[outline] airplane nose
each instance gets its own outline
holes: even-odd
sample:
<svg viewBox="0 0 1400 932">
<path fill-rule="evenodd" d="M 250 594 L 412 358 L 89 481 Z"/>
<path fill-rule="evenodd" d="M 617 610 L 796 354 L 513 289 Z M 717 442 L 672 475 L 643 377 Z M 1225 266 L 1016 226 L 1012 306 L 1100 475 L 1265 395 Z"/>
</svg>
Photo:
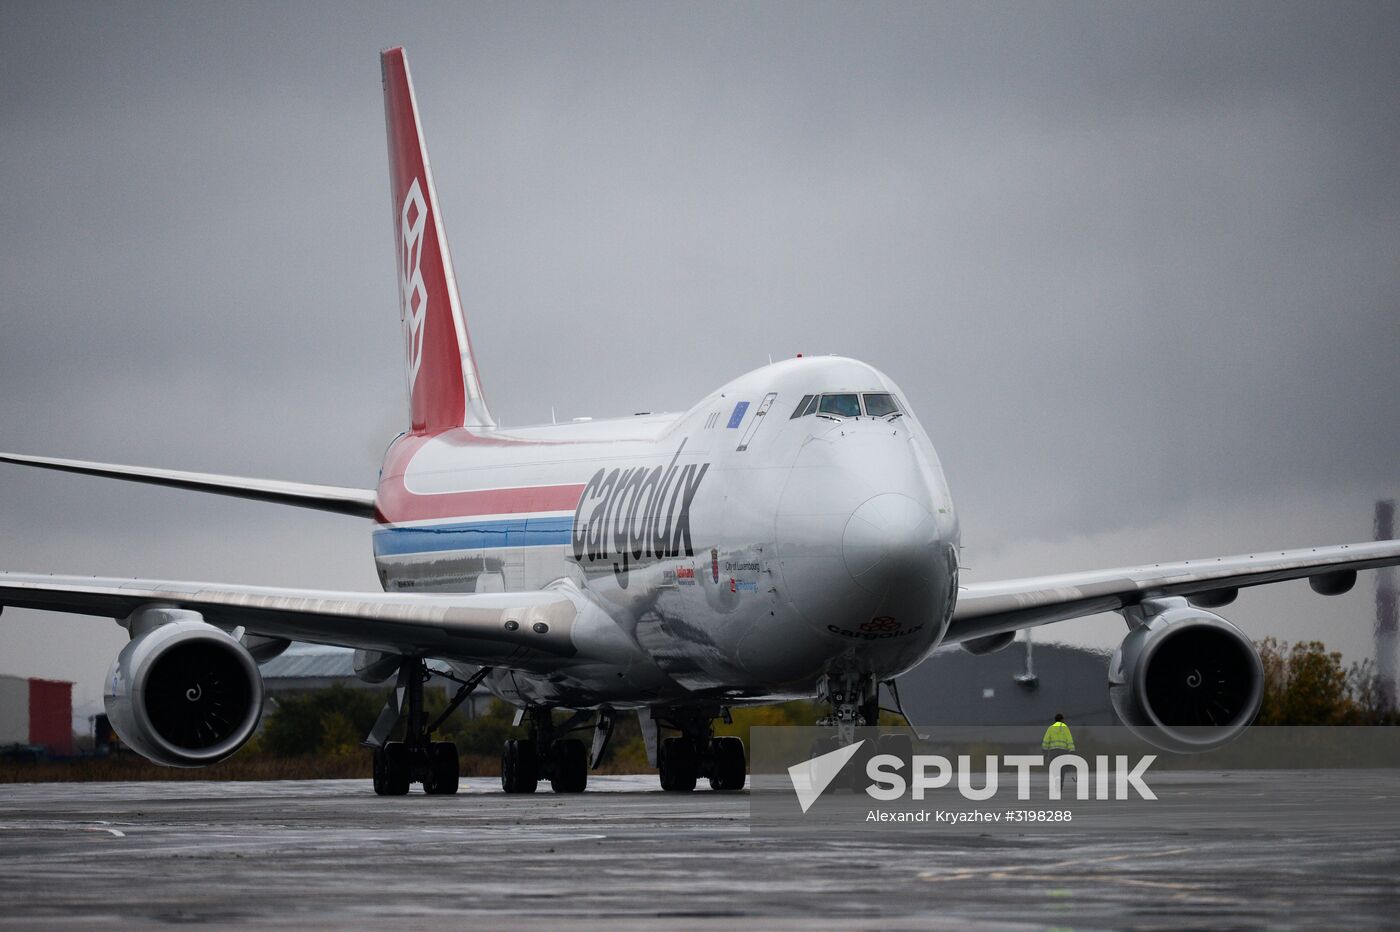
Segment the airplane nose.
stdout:
<svg viewBox="0 0 1400 932">
<path fill-rule="evenodd" d="M 931 513 L 916 500 L 900 493 L 882 493 L 869 498 L 853 511 L 846 523 L 842 538 L 842 553 L 847 570 L 856 584 L 873 593 L 884 594 L 892 585 L 919 580 L 928 581 L 934 572 L 936 551 L 939 540 L 937 522 Z"/>
</svg>

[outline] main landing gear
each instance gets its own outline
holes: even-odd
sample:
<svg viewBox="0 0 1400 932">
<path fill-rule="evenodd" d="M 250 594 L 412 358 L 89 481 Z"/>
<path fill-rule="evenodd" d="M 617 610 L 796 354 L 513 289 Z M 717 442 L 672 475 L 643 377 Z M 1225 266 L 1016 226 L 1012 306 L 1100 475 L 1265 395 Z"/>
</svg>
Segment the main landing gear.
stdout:
<svg viewBox="0 0 1400 932">
<path fill-rule="evenodd" d="M 551 709 L 532 707 L 522 711 L 522 717 L 528 719 L 529 738 L 509 739 L 504 744 L 501 765 L 502 789 L 509 794 L 535 793 L 541 779 L 547 779 L 555 793 L 578 793 L 585 791 L 590 765 L 599 759 L 611 733 L 611 712 L 600 711 L 597 726 L 580 724 L 593 716 L 589 711 L 579 712 L 560 725 L 554 725 Z M 601 739 L 595 737 L 594 752 L 590 755 L 582 740 L 563 736 L 573 731 L 594 726 Z"/>
<path fill-rule="evenodd" d="M 657 762 L 662 790 L 670 792 L 692 792 L 701 776 L 708 779 L 711 789 L 718 791 L 736 791 L 744 788 L 747 768 L 744 744 L 740 738 L 727 736 L 712 736 L 713 715 L 694 709 L 653 713 L 652 719 L 680 732 L 679 736 L 662 739 L 657 748 Z"/>
<path fill-rule="evenodd" d="M 434 742 L 414 743 L 395 741 L 374 752 L 373 765 L 373 783 L 376 795 L 406 795 L 414 782 L 422 782 L 425 795 L 454 795 L 459 789 L 459 760 L 456 746 L 451 742 Z"/>
<path fill-rule="evenodd" d="M 373 784 L 376 794 L 383 796 L 406 795 L 412 783 L 421 783 L 426 795 L 450 795 L 458 792 L 460 772 L 458 751 L 451 741 L 431 741 L 431 735 L 461 704 L 489 674 L 491 668 L 483 668 L 464 681 L 440 672 L 430 673 L 424 660 L 408 657 L 401 666 L 396 687 L 365 744 L 373 748 Z M 423 702 L 423 684 L 432 675 L 440 675 L 459 683 L 459 690 L 440 716 L 430 724 L 426 724 Z M 402 742 L 385 740 L 406 712 L 406 725 Z"/>
</svg>

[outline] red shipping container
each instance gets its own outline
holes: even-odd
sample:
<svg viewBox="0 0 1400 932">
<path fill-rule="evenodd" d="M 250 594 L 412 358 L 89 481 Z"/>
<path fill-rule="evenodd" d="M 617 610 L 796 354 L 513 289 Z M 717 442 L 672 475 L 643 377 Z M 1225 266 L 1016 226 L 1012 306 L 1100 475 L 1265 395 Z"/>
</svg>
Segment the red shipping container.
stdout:
<svg viewBox="0 0 1400 932">
<path fill-rule="evenodd" d="M 73 754 L 72 713 L 72 683 L 30 678 L 29 683 L 29 703 L 30 721 L 29 744 L 45 746 L 51 755 L 64 756 Z"/>
</svg>

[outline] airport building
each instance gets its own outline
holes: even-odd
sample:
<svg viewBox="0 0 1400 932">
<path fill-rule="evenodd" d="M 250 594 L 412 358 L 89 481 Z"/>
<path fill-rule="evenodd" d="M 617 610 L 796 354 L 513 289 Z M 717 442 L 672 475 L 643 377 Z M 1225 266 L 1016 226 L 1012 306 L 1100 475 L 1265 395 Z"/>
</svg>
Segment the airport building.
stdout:
<svg viewBox="0 0 1400 932">
<path fill-rule="evenodd" d="M 0 675 L 0 751 L 37 753 L 39 747 L 49 756 L 69 756 L 74 752 L 72 724 L 72 683 L 34 678 Z"/>
<path fill-rule="evenodd" d="M 322 689 L 337 685 L 350 688 L 367 690 L 383 696 L 395 685 L 393 679 L 377 684 L 367 683 L 356 675 L 353 664 L 354 651 L 349 649 L 297 642 L 280 655 L 262 664 L 260 668 L 263 680 L 265 696 L 264 714 L 269 713 L 278 695 Z M 462 707 L 469 717 L 474 717 L 489 706 L 492 696 L 483 689 L 471 697 Z M 442 677 L 435 677 L 425 683 L 425 690 L 442 690 L 450 696 L 455 693 L 458 685 Z"/>
<path fill-rule="evenodd" d="M 285 652 L 260 665 L 266 698 L 270 699 L 279 694 L 316 690 L 338 685 L 359 689 L 386 690 L 386 684 L 369 684 L 357 677 L 353 669 L 353 650 L 294 642 Z"/>
<path fill-rule="evenodd" d="M 1056 713 L 1063 713 L 1070 724 L 1119 724 L 1110 702 L 1107 681 L 1109 654 L 1058 644 L 1030 644 L 1023 636 L 1009 646 L 991 654 L 973 656 L 958 648 L 940 649 L 911 672 L 899 678 L 898 687 L 906 711 L 915 725 L 1046 725 Z"/>
</svg>

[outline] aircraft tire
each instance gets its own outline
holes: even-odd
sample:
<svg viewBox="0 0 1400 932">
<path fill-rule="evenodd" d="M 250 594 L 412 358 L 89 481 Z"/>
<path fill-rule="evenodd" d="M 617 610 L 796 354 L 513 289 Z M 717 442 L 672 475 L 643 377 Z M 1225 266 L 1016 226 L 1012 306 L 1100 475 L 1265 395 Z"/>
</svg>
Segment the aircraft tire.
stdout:
<svg viewBox="0 0 1400 932">
<path fill-rule="evenodd" d="M 388 795 L 388 787 L 386 774 L 385 755 L 382 748 L 376 748 L 372 756 L 372 783 L 376 795 Z"/>
<path fill-rule="evenodd" d="M 709 780 L 712 791 L 735 791 L 743 789 L 746 781 L 746 766 L 745 751 L 742 738 L 726 736 L 711 739 L 710 748 L 712 763 Z"/>
<path fill-rule="evenodd" d="M 377 794 L 388 796 L 406 795 L 409 789 L 411 776 L 407 750 L 401 742 L 390 742 L 374 753 L 374 786 Z"/>
<path fill-rule="evenodd" d="M 585 791 L 588 775 L 588 759 L 587 750 L 582 741 L 575 739 L 561 739 L 554 742 L 551 747 L 553 771 L 550 781 L 555 793 L 578 793 Z"/>
<path fill-rule="evenodd" d="M 431 795 L 452 795 L 458 792 L 460 780 L 460 762 L 456 745 L 451 742 L 434 742 L 430 745 L 428 757 L 428 779 L 424 781 L 424 792 Z"/>
<path fill-rule="evenodd" d="M 878 743 L 878 753 L 892 755 L 897 757 L 907 765 L 911 761 L 913 753 L 913 744 L 912 737 L 907 734 L 888 734 L 879 736 Z"/>
<path fill-rule="evenodd" d="M 502 788 L 507 794 L 526 794 L 535 792 L 538 785 L 538 763 L 534 740 L 526 739 L 508 739 L 503 747 L 501 772 Z"/>
<path fill-rule="evenodd" d="M 694 790 L 698 775 L 699 764 L 693 743 L 689 739 L 681 737 L 663 739 L 659 748 L 658 761 L 662 790 L 670 792 L 690 792 Z"/>
</svg>

